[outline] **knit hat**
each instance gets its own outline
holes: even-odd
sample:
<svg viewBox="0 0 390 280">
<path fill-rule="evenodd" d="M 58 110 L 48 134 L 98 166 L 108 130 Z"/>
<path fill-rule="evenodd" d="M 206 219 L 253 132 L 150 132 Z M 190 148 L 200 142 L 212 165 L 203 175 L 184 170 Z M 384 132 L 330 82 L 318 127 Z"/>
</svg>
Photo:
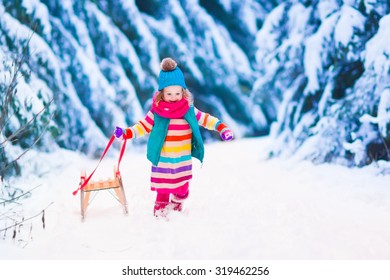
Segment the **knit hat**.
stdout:
<svg viewBox="0 0 390 280">
<path fill-rule="evenodd" d="M 166 87 L 174 85 L 182 86 L 185 90 L 187 88 L 185 83 L 184 76 L 181 70 L 177 65 L 177 64 L 173 59 L 168 57 L 169 58 L 164 58 L 161 63 L 161 69 L 158 79 L 158 89 L 159 91 Z"/>
</svg>

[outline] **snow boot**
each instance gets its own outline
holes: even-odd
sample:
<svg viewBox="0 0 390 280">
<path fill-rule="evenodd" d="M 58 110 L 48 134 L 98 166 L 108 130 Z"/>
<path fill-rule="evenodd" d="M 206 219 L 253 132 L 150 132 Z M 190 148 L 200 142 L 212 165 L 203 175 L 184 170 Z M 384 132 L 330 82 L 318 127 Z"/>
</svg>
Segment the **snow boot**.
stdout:
<svg viewBox="0 0 390 280">
<path fill-rule="evenodd" d="M 187 190 L 186 193 L 182 194 L 176 194 L 172 195 L 171 203 L 173 206 L 173 210 L 176 211 L 181 212 L 183 209 L 183 202 L 188 198 L 189 194 L 189 190 Z"/>
<path fill-rule="evenodd" d="M 160 194 L 162 193 L 157 193 L 157 195 L 154 207 L 154 216 L 157 217 L 166 217 L 168 213 L 168 210 L 167 206 L 169 205 L 169 194 L 164 194 L 166 193 Z"/>
<path fill-rule="evenodd" d="M 173 206 L 173 211 L 176 211 L 181 212 L 183 208 L 182 203 L 180 202 L 171 201 L 171 205 Z"/>
<path fill-rule="evenodd" d="M 154 209 L 154 216 L 157 217 L 166 217 L 168 213 L 168 208 L 166 207 L 170 204 L 167 202 L 155 202 Z"/>
</svg>

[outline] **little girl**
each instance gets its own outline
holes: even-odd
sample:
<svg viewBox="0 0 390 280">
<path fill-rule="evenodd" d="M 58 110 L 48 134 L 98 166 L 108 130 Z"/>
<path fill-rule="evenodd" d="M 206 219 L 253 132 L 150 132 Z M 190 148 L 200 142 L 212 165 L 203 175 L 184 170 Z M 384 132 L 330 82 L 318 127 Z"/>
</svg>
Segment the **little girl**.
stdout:
<svg viewBox="0 0 390 280">
<path fill-rule="evenodd" d="M 153 98 L 152 107 L 145 118 L 133 126 L 125 129 L 117 127 L 114 133 L 118 139 L 135 139 L 150 133 L 147 148 L 147 158 L 152 162 L 151 179 L 151 189 L 157 193 L 154 209 L 154 216 L 165 216 L 170 209 L 181 212 L 183 201 L 189 196 L 189 183 L 192 178 L 192 157 L 198 158 L 202 163 L 204 155 L 204 148 L 199 126 L 200 125 L 210 130 L 217 130 L 224 141 L 233 140 L 233 133 L 226 125 L 216 118 L 195 108 L 192 103 L 192 96 L 186 86 L 183 73 L 172 58 L 164 58 L 161 63 L 161 69 L 158 80 L 158 89 Z"/>
</svg>

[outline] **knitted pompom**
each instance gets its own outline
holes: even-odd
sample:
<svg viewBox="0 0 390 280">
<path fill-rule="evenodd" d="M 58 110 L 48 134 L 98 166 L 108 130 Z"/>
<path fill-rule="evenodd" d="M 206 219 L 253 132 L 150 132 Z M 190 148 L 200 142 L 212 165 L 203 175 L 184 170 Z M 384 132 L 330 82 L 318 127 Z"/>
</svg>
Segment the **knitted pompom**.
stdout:
<svg viewBox="0 0 390 280">
<path fill-rule="evenodd" d="M 174 59 L 167 57 L 169 58 L 164 58 L 161 63 L 161 69 L 164 71 L 170 71 L 174 70 L 177 66 L 177 64 Z"/>
</svg>

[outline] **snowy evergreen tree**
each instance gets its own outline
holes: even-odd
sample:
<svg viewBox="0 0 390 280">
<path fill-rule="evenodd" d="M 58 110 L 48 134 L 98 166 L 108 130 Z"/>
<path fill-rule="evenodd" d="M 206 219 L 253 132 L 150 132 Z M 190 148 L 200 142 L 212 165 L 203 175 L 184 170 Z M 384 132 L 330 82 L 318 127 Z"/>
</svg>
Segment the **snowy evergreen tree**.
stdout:
<svg viewBox="0 0 390 280">
<path fill-rule="evenodd" d="M 152 95 L 156 89 L 160 60 L 166 56 L 172 56 L 179 62 L 186 76 L 187 84 L 195 96 L 196 106 L 226 120 L 236 132 L 236 137 L 267 132 L 267 124 L 260 109 L 251 102 L 249 95 L 255 76 L 255 63 L 251 58 L 255 53 L 254 40 L 258 28 L 275 3 L 271 4 L 260 1 L 220 1 L 206 2 L 173 0 L 169 1 L 53 1 L 46 0 L 16 1 L 4 0 L 0 2 L 3 40 L 1 44 L 8 49 L 4 38 L 24 37 L 34 25 L 36 35 L 32 43 L 34 52 L 31 59 L 32 63 L 33 82 L 37 81 L 49 98 L 56 96 L 54 121 L 59 132 L 55 139 L 58 146 L 91 154 L 99 154 L 115 125 L 126 126 L 138 121 L 149 107 Z M 28 83 L 27 87 L 34 93 L 39 91 Z M 214 11 L 214 6 L 220 7 L 218 11 Z"/>
<path fill-rule="evenodd" d="M 383 43 L 388 35 L 389 4 L 384 1 L 367 2 L 359 1 L 318 1 L 311 5 L 305 5 L 304 1 L 288 1 L 274 9 L 257 35 L 258 52 L 257 57 L 260 75 L 255 84 L 252 94 L 254 99 L 263 109 L 270 121 L 274 121 L 271 128 L 271 135 L 276 141 L 270 151 L 271 156 L 283 154 L 295 155 L 318 162 L 336 162 L 348 165 L 364 165 L 379 159 L 389 159 L 388 146 L 388 131 L 383 123 L 387 124 L 387 114 L 381 108 L 381 121 L 368 121 L 363 115 L 377 116 L 380 97 L 385 96 L 381 104 L 387 104 L 386 94 L 389 83 L 389 48 Z"/>
<path fill-rule="evenodd" d="M 32 77 L 23 84 L 24 90 L 41 102 L 53 99 L 52 138 L 60 147 L 98 155 L 116 125 L 123 126 L 132 124 L 141 118 L 149 107 L 156 86 L 160 60 L 166 56 L 173 56 L 184 71 L 189 89 L 195 94 L 195 106 L 222 119 L 232 127 L 237 137 L 271 134 L 274 142 L 269 155 L 293 154 L 319 162 L 338 162 L 349 165 L 364 165 L 379 159 L 388 159 L 388 123 L 387 106 L 388 102 L 389 50 L 384 42 L 388 32 L 389 3 L 385 0 L 331 0 L 301 1 L 219 0 L 119 1 L 91 0 L 77 1 L 39 0 L 19 1 L 2 0 L 0 4 L 1 22 L 1 53 L 13 51 L 12 41 L 16 38 L 24 39 L 33 27 L 36 35 L 31 42 L 29 68 Z M 213 136 L 207 132 L 202 132 L 208 138 Z"/>
</svg>

